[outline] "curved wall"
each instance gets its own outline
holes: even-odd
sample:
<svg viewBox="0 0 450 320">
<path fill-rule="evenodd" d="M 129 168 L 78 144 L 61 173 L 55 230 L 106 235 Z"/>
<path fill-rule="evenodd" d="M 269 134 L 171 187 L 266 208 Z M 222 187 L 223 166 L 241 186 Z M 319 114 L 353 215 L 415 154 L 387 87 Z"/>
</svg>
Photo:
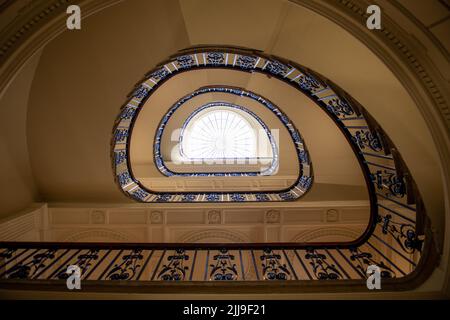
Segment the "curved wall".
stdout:
<svg viewBox="0 0 450 320">
<path fill-rule="evenodd" d="M 30 59 L 6 89 L 0 96 L 0 119 L 2 119 L 2 127 L 0 131 L 0 174 L 1 178 L 0 183 L 0 218 L 22 210 L 26 208 L 39 199 L 39 191 L 35 183 L 33 174 L 30 163 L 27 137 L 26 132 L 27 113 L 29 100 L 28 94 L 32 83 L 35 70 L 39 62 L 41 52 L 38 52 Z"/>
</svg>

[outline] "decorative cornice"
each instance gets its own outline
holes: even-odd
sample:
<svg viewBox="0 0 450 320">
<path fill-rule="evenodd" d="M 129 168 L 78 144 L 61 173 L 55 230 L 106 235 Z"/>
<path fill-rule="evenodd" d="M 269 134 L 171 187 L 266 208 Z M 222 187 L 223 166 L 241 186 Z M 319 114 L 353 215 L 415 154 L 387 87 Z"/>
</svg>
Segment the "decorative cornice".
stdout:
<svg viewBox="0 0 450 320">
<path fill-rule="evenodd" d="M 366 9 L 370 4 L 363 0 L 338 0 L 334 1 L 320 0 L 313 1 L 307 0 L 289 0 L 293 3 L 306 7 L 338 24 L 365 44 L 373 51 L 392 69 L 394 62 L 391 56 L 386 50 L 386 46 L 411 70 L 432 99 L 439 110 L 448 128 L 450 125 L 450 111 L 448 102 L 449 98 L 447 92 L 448 84 L 435 71 L 436 67 L 434 67 L 430 59 L 422 54 L 418 53 L 414 44 L 417 40 L 410 37 L 408 33 L 397 24 L 386 14 L 383 15 L 383 19 L 382 28 L 378 31 L 374 32 L 366 28 L 366 20 L 368 16 Z M 393 71 L 399 79 L 405 82 L 405 75 L 400 74 L 399 69 L 395 68 Z M 410 88 L 414 85 L 409 81 L 408 85 Z"/>
<path fill-rule="evenodd" d="M 0 50 L 0 64 L 2 64 L 7 57 L 28 37 L 36 30 L 37 30 L 58 14 L 65 12 L 64 4 L 69 4 L 70 0 L 55 0 L 47 3 L 40 1 L 39 2 L 33 1 L 29 3 L 21 9 L 19 11 L 16 17 L 2 33 L 0 33 L 0 41 L 1 45 Z"/>
<path fill-rule="evenodd" d="M 0 13 L 1 13 L 9 7 L 14 1 L 15 0 L 1 0 L 0 3 Z"/>
<path fill-rule="evenodd" d="M 62 32 L 66 30 L 66 5 L 72 4 L 76 4 L 81 6 L 83 14 L 82 19 L 86 18 L 93 14 L 118 3 L 124 0 L 41 0 L 39 1 L 32 1 L 19 10 L 16 17 L 0 32 L 0 93 L 7 86 L 14 76 L 27 60 L 54 38 Z"/>
</svg>

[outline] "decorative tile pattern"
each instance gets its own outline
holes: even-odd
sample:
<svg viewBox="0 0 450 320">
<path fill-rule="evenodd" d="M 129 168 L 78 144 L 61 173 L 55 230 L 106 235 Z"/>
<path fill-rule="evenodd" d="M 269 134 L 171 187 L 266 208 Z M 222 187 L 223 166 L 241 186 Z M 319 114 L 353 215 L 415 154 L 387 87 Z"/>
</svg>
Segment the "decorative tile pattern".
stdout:
<svg viewBox="0 0 450 320">
<path fill-rule="evenodd" d="M 206 194 L 205 199 L 206 197 L 206 201 L 211 202 L 216 202 L 220 200 L 220 195 L 215 193 L 208 193 L 210 194 Z"/>
<path fill-rule="evenodd" d="M 136 111 L 136 108 L 132 107 L 128 107 L 126 108 L 125 108 L 121 115 L 121 119 L 125 120 L 129 120 L 129 119 L 133 118 Z"/>
<path fill-rule="evenodd" d="M 117 129 L 115 135 L 115 142 L 118 143 L 124 143 L 128 136 L 128 129 Z"/>
<path fill-rule="evenodd" d="M 149 89 L 144 86 L 139 86 L 133 94 L 133 96 L 139 99 L 141 99 L 145 98 L 148 94 L 149 93 Z"/>
<path fill-rule="evenodd" d="M 270 201 L 270 200 L 269 196 L 263 193 L 259 194 L 257 194 L 255 195 L 256 201 L 261 202 L 265 202 Z"/>
<path fill-rule="evenodd" d="M 149 193 L 141 189 L 139 189 L 130 194 L 132 195 L 132 197 L 140 201 L 144 201 L 149 195 Z"/>
<path fill-rule="evenodd" d="M 241 194 L 231 194 L 230 196 L 233 202 L 240 202 L 245 201 L 245 196 Z"/>
<path fill-rule="evenodd" d="M 171 199 L 171 195 L 169 194 L 159 194 L 158 196 L 157 194 L 156 202 L 167 202 Z"/>
<path fill-rule="evenodd" d="M 196 201 L 194 200 L 198 197 L 196 195 L 192 194 L 184 194 L 181 201 L 184 202 L 191 202 Z"/>
<path fill-rule="evenodd" d="M 150 75 L 150 77 L 155 79 L 157 80 L 161 80 L 168 76 L 169 74 L 168 70 L 164 67 L 158 70 L 157 70 Z"/>
<path fill-rule="evenodd" d="M 178 67 L 182 69 L 189 68 L 193 66 L 194 64 L 194 60 L 191 55 L 183 55 L 185 56 L 180 56 L 176 58 L 176 60 L 178 63 Z"/>
<path fill-rule="evenodd" d="M 115 164 L 118 165 L 122 163 L 126 160 L 126 155 L 125 151 L 116 151 L 115 154 Z"/>
<path fill-rule="evenodd" d="M 212 52 L 207 54 L 207 63 L 213 65 L 219 65 L 224 63 L 225 57 L 224 59 L 224 54 L 219 52 Z"/>
<path fill-rule="evenodd" d="M 271 73 L 275 75 L 281 75 L 283 76 L 288 72 L 289 68 L 289 67 L 285 65 L 280 62 L 276 61 L 271 61 L 267 63 L 266 69 Z"/>
<path fill-rule="evenodd" d="M 257 61 L 257 58 L 252 56 L 245 56 L 241 55 L 237 58 L 237 62 L 236 63 L 240 68 L 245 69 L 253 69 Z"/>
<path fill-rule="evenodd" d="M 283 192 L 285 193 L 280 193 L 279 196 L 282 200 L 286 201 L 290 200 L 294 200 L 295 198 L 294 194 L 290 192 Z"/>
<path fill-rule="evenodd" d="M 117 177 L 119 183 L 122 187 L 130 183 L 131 182 L 131 178 L 129 173 L 127 172 L 122 172 L 124 173 L 120 173 Z"/>
</svg>

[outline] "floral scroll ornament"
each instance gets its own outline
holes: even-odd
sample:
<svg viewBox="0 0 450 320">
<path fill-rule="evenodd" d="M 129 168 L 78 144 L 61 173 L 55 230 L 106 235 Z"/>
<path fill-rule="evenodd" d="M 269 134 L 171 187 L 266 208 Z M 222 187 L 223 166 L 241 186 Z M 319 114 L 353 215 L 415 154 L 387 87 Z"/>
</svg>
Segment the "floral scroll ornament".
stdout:
<svg viewBox="0 0 450 320">
<path fill-rule="evenodd" d="M 185 249 L 176 249 L 173 255 L 169 255 L 167 259 L 169 263 L 168 264 L 164 264 L 161 270 L 158 275 L 158 279 L 165 281 L 179 281 L 184 280 L 186 276 L 186 271 L 190 268 L 183 263 L 188 260 L 189 256 L 185 254 Z"/>
<path fill-rule="evenodd" d="M 305 258 L 310 261 L 311 266 L 314 274 L 318 280 L 334 280 L 342 278 L 342 275 L 334 264 L 328 262 L 327 257 L 325 254 L 318 253 L 315 249 L 308 249 Z"/>
<path fill-rule="evenodd" d="M 262 263 L 263 271 L 263 278 L 266 280 L 288 280 L 291 278 L 291 274 L 286 265 L 281 262 L 281 255 L 274 252 L 270 249 L 265 249 L 260 257 Z"/>
<path fill-rule="evenodd" d="M 143 259 L 143 255 L 141 253 L 143 249 L 134 249 L 128 254 L 121 257 L 123 261 L 119 264 L 117 264 L 108 272 L 107 277 L 110 280 L 129 280 L 133 279 L 141 265 L 139 262 Z"/>
<path fill-rule="evenodd" d="M 229 253 L 227 249 L 221 249 L 217 255 L 214 255 L 213 260 L 216 263 L 210 264 L 211 269 L 210 274 L 210 279 L 217 281 L 225 280 L 229 281 L 232 280 L 236 280 L 238 277 L 237 265 L 234 262 L 235 256 Z"/>
</svg>

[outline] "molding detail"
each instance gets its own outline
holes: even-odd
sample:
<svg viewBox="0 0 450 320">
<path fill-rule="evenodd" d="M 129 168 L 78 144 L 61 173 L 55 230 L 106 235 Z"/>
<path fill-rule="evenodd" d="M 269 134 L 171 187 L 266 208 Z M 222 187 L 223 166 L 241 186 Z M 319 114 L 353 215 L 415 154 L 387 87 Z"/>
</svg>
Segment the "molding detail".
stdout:
<svg viewBox="0 0 450 320">
<path fill-rule="evenodd" d="M 0 227 L 0 237 L 1 241 L 13 241 L 22 240 L 24 235 L 33 230 L 37 229 L 36 221 L 35 212 L 32 212 L 27 214 L 11 220 L 1 224 Z"/>
<path fill-rule="evenodd" d="M 209 210 L 207 214 L 207 223 L 210 224 L 221 224 L 222 218 L 222 216 L 221 211 L 217 210 Z"/>
<path fill-rule="evenodd" d="M 280 211 L 278 210 L 270 210 L 266 212 L 265 217 L 265 222 L 268 223 L 280 223 L 281 217 Z"/>
<path fill-rule="evenodd" d="M 67 5 L 72 1 L 66 0 L 57 0 L 55 1 L 49 1 L 40 6 L 41 3 L 35 1 L 31 1 L 18 11 L 17 17 L 13 20 L 11 24 L 0 36 L 1 41 L 0 54 L 0 61 L 2 61 L 9 52 L 20 43 L 20 41 L 35 30 L 33 29 L 39 28 L 39 25 L 45 24 L 47 19 L 61 12 L 63 5 Z M 8 33 L 11 32 L 15 24 L 19 22 L 18 20 L 23 23 L 22 27 L 13 34 L 8 36 Z"/>
<path fill-rule="evenodd" d="M 339 211 L 336 209 L 330 209 L 326 211 L 326 221 L 329 222 L 337 222 L 339 219 Z"/>
<path fill-rule="evenodd" d="M 48 226 L 47 213 L 47 206 L 42 204 L 37 203 L 32 205 L 28 208 L 16 214 L 0 220 L 0 241 L 28 241 L 47 240 L 45 237 Z"/>
<path fill-rule="evenodd" d="M 241 233 L 234 231 L 230 231 L 222 229 L 209 229 L 211 230 L 199 231 L 193 231 L 186 234 L 181 237 L 177 242 L 184 243 L 196 243 L 211 242 L 210 239 L 220 240 L 221 242 L 240 243 L 247 243 L 252 241 L 245 235 Z"/>
<path fill-rule="evenodd" d="M 0 33 L 0 94 L 9 83 L 16 73 L 29 58 L 50 41 L 62 32 L 67 30 L 66 23 L 66 5 L 73 4 L 77 4 L 81 6 L 83 14 L 82 19 L 86 18 L 97 12 L 123 1 L 124 0 L 42 0 L 38 1 L 31 1 L 24 6 L 18 11 L 16 16 Z"/>
<path fill-rule="evenodd" d="M 162 224 L 164 219 L 162 211 L 152 211 L 149 216 L 149 220 L 151 224 Z"/>
<path fill-rule="evenodd" d="M 94 224 L 105 224 L 106 222 L 106 214 L 104 211 L 98 210 L 93 210 L 91 214 L 91 223 Z"/>
<path fill-rule="evenodd" d="M 82 242 L 87 239 L 92 238 L 104 238 L 112 242 L 128 242 L 133 239 L 129 236 L 119 232 L 105 229 L 92 229 L 90 230 L 82 231 L 78 231 L 69 236 L 61 240 L 64 242 Z"/>
<path fill-rule="evenodd" d="M 349 241 L 352 241 L 358 238 L 361 235 L 353 229 L 342 227 L 322 227 L 324 228 L 319 228 L 311 230 L 307 230 L 299 233 L 292 238 L 291 241 L 292 242 L 302 243 L 313 242 L 319 238 L 330 235 L 346 237 L 349 238 Z"/>
</svg>

